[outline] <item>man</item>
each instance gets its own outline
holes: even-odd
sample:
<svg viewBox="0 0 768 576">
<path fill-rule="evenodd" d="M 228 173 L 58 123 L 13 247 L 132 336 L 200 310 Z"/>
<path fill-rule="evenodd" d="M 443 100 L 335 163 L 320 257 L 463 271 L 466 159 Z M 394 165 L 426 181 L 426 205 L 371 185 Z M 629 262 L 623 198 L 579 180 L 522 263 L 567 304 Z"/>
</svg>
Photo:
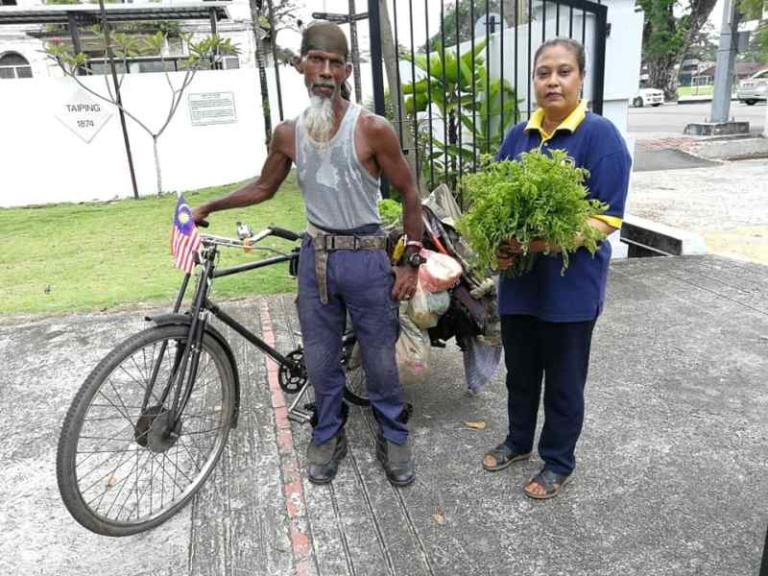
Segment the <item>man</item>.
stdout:
<svg viewBox="0 0 768 576">
<path fill-rule="evenodd" d="M 422 226 L 420 204 L 414 182 L 392 126 L 385 120 L 342 98 L 342 88 L 352 72 L 346 38 L 338 25 L 317 21 L 304 29 L 300 57 L 293 65 L 304 75 L 311 104 L 297 119 L 281 123 L 275 131 L 260 177 L 237 191 L 193 210 L 194 221 L 201 221 L 212 212 L 259 203 L 273 197 L 295 162 L 308 218 L 308 234 L 300 251 L 297 307 L 303 338 L 306 367 L 315 392 L 317 421 L 308 450 L 308 475 L 311 482 L 322 484 L 332 481 L 348 448 L 344 427 L 346 409 L 342 401 L 345 378 L 340 362 L 341 338 L 348 314 L 360 346 L 370 400 L 378 425 L 377 454 L 391 483 L 400 487 L 412 483 L 416 476 L 409 449 L 407 420 L 395 357 L 395 345 L 399 332 L 399 300 L 408 299 L 415 293 Z M 381 229 L 378 208 L 380 174 L 384 175 L 401 194 L 404 207 L 404 227 L 408 240 L 405 261 L 410 263 L 392 270 L 386 251 L 386 237 Z"/>
</svg>

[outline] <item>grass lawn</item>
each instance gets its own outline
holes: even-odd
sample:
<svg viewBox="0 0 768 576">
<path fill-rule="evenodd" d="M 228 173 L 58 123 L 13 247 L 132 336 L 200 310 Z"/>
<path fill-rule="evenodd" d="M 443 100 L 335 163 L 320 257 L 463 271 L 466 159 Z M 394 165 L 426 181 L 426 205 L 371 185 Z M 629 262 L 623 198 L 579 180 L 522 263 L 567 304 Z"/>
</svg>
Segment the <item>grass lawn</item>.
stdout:
<svg viewBox="0 0 768 576">
<path fill-rule="evenodd" d="M 91 204 L 66 204 L 29 208 L 0 209 L 0 314 L 25 313 L 46 313 L 102 310 L 144 304 L 172 304 L 183 274 L 173 266 L 169 244 L 172 219 L 177 197 L 169 195 Z M 259 206 L 216 213 L 210 218 L 211 226 L 205 232 L 233 237 L 235 233 L 235 221 L 245 221 L 255 231 L 272 224 L 295 230 L 303 230 L 306 222 L 301 197 L 293 173 L 273 199 Z M 295 281 L 288 276 L 287 263 L 261 270 L 219 279 L 214 286 L 214 296 L 229 297 L 290 292 L 295 291 Z M 191 207 L 235 189 L 237 184 L 184 193 Z M 249 261 L 262 256 L 258 251 L 247 254 L 237 249 L 225 249 L 219 266 Z M 289 251 L 293 244 L 279 239 L 270 240 L 269 245 Z"/>
<path fill-rule="evenodd" d="M 713 93 L 714 85 L 702 85 L 700 86 L 696 86 L 678 87 L 677 90 L 678 97 L 697 96 L 707 95 L 711 96 Z"/>
</svg>

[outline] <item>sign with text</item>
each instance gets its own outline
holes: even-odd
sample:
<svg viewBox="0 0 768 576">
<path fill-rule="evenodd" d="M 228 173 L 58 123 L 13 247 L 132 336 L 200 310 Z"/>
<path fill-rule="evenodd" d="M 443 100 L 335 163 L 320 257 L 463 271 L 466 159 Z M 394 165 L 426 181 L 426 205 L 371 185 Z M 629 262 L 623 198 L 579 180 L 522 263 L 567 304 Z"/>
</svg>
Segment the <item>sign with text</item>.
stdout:
<svg viewBox="0 0 768 576">
<path fill-rule="evenodd" d="M 63 104 L 57 107 L 56 116 L 59 120 L 86 143 L 90 143 L 113 114 L 112 105 L 101 101 L 81 88 L 75 91 Z"/>
<path fill-rule="evenodd" d="M 189 93 L 188 99 L 191 122 L 193 126 L 199 126 L 237 122 L 234 94 L 233 92 L 213 92 L 211 93 Z"/>
</svg>

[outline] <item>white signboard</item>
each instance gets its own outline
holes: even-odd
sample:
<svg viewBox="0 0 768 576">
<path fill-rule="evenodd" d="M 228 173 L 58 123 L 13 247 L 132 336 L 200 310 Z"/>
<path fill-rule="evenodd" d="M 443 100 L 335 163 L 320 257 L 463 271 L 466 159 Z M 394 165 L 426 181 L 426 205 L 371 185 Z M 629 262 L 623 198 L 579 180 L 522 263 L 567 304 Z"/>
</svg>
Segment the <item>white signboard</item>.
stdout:
<svg viewBox="0 0 768 576">
<path fill-rule="evenodd" d="M 215 124 L 232 123 L 237 122 L 234 94 L 233 92 L 214 92 L 212 93 L 190 93 L 188 99 L 191 122 L 193 126 L 201 126 Z"/>
<path fill-rule="evenodd" d="M 87 143 L 91 141 L 106 123 L 113 114 L 112 106 L 106 102 L 100 101 L 81 88 L 79 88 L 61 105 L 57 107 L 56 117 L 74 133 Z"/>
</svg>

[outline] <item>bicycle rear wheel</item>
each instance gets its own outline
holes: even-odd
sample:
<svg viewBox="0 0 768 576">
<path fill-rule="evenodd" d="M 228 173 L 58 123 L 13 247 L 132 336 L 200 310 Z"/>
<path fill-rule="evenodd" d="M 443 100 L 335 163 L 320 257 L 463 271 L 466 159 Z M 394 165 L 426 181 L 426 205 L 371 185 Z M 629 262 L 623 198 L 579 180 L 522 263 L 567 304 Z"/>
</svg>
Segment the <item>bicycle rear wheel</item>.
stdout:
<svg viewBox="0 0 768 576">
<path fill-rule="evenodd" d="M 231 427 L 235 400 L 234 368 L 220 344 L 207 333 L 203 338 L 194 385 L 188 402 L 176 424 L 169 411 L 174 389 L 167 393 L 169 382 L 184 382 L 174 378 L 187 342 L 189 326 L 177 325 L 150 328 L 125 340 L 104 358 L 83 383 L 64 420 L 57 452 L 57 480 L 62 499 L 70 512 L 79 523 L 95 533 L 111 536 L 126 536 L 153 528 L 170 518 L 185 505 L 210 475 L 222 453 Z"/>
</svg>

